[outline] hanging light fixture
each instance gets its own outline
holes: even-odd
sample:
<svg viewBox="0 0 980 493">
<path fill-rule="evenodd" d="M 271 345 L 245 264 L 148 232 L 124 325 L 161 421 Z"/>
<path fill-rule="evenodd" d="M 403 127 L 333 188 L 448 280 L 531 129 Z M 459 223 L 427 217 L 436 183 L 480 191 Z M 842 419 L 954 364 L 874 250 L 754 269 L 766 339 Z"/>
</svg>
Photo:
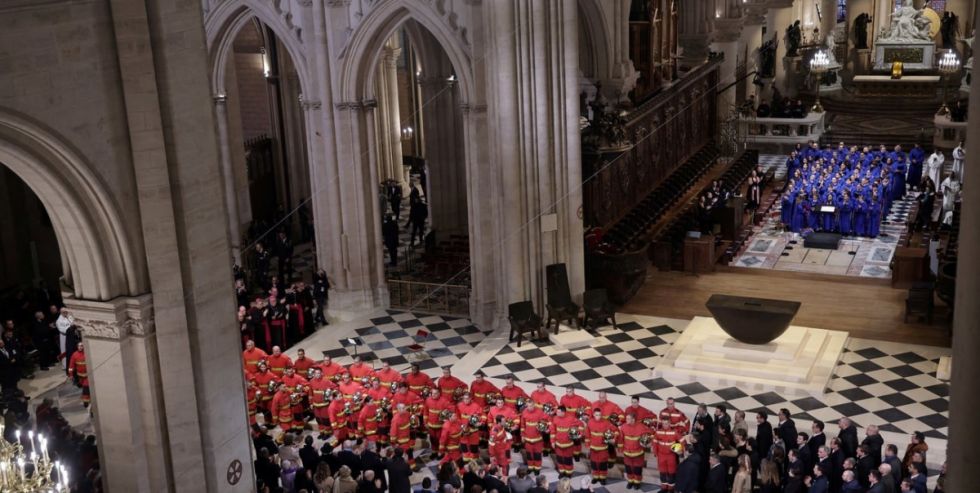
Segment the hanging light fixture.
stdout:
<svg viewBox="0 0 980 493">
<path fill-rule="evenodd" d="M 261 46 L 260 50 L 260 54 L 264 77 L 268 79 L 271 75 L 271 66 L 268 54 L 265 48 Z"/>
<path fill-rule="evenodd" d="M 8 442 L 4 437 L 4 425 L 0 421 L 0 492 L 23 493 L 69 493 L 67 469 L 57 461 L 51 462 L 47 447 L 47 439 L 41 434 L 35 435 L 34 431 L 29 431 L 27 435 L 30 450 L 29 454 L 25 449 L 21 439 L 21 430 L 16 430 L 15 435 L 15 442 Z"/>
</svg>

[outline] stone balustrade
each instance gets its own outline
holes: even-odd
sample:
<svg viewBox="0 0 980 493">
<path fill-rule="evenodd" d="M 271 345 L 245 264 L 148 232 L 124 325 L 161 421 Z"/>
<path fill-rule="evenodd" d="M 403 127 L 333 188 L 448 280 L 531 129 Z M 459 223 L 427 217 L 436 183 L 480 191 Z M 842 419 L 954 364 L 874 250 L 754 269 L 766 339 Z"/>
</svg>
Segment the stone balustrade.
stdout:
<svg viewBox="0 0 980 493">
<path fill-rule="evenodd" d="M 818 141 L 825 130 L 825 113 L 811 113 L 803 118 L 760 118 L 752 116 L 743 117 L 739 119 L 739 131 L 746 143 L 763 144 L 785 144 L 806 143 L 810 141 Z"/>
</svg>

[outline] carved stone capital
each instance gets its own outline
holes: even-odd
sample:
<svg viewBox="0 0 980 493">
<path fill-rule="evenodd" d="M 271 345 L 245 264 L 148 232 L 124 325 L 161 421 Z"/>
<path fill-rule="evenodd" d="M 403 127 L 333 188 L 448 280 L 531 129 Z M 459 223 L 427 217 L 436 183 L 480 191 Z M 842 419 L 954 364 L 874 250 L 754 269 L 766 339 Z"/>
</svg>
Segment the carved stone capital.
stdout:
<svg viewBox="0 0 980 493">
<path fill-rule="evenodd" d="M 76 326 L 82 333 L 83 337 L 91 337 L 103 339 L 123 339 L 129 336 L 144 336 L 154 333 L 155 327 L 151 294 L 132 297 L 122 297 L 107 301 L 93 301 L 70 298 L 65 298 L 65 305 Z"/>
<path fill-rule="evenodd" d="M 365 106 L 364 101 L 353 101 L 349 102 L 343 102 L 335 103 L 335 109 L 342 111 L 350 111 L 354 112 L 363 110 Z"/>
<path fill-rule="evenodd" d="M 463 114 L 467 114 L 471 113 L 478 114 L 486 113 L 487 109 L 487 105 L 483 104 L 473 104 L 465 103 L 460 105 L 460 109 Z"/>
<path fill-rule="evenodd" d="M 309 111 L 314 110 L 320 110 L 322 106 L 322 102 L 318 100 L 307 100 L 301 97 L 300 96 L 299 100 L 300 107 L 304 110 Z"/>
</svg>

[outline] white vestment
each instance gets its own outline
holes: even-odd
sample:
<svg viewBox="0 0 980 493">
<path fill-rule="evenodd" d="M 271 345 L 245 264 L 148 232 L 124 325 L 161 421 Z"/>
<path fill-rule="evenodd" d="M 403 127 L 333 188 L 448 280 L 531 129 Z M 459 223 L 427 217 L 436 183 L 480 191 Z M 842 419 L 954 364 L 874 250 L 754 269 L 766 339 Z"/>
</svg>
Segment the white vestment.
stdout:
<svg viewBox="0 0 980 493">
<path fill-rule="evenodd" d="M 60 349 L 61 356 L 66 354 L 66 336 L 68 331 L 73 324 L 73 319 L 64 315 L 60 315 L 56 321 L 56 327 L 59 333 Z M 62 363 L 63 369 L 67 367 L 67 358 L 62 357 Z"/>
<path fill-rule="evenodd" d="M 952 170 L 956 177 L 958 181 L 963 182 L 963 173 L 965 158 L 965 151 L 960 145 L 952 151 L 953 161 L 953 165 Z"/>
<path fill-rule="evenodd" d="M 945 155 L 935 152 L 926 160 L 926 175 L 930 177 L 934 184 L 939 184 L 940 172 L 945 161 Z"/>
</svg>

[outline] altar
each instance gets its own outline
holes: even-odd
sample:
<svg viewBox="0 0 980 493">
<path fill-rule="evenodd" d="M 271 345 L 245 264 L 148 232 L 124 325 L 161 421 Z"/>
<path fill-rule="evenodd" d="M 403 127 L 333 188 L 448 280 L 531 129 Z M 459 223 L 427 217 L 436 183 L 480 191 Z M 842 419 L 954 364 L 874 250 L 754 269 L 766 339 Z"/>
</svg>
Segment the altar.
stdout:
<svg viewBox="0 0 980 493">
<path fill-rule="evenodd" d="M 713 386 L 733 386 L 748 393 L 773 391 L 785 396 L 805 397 L 822 395 L 833 377 L 834 369 L 842 355 L 849 336 L 847 332 L 803 327 L 792 325 L 780 336 L 768 344 L 749 344 L 737 341 L 726 333 L 712 317 L 695 317 L 653 370 L 653 376 L 665 379 L 675 384 L 698 382 Z"/>
<path fill-rule="evenodd" d="M 856 75 L 851 81 L 859 95 L 876 97 L 883 96 L 899 96 L 911 98 L 934 98 L 941 81 L 940 77 L 936 75 L 908 75 L 896 80 L 887 75 Z"/>
</svg>

